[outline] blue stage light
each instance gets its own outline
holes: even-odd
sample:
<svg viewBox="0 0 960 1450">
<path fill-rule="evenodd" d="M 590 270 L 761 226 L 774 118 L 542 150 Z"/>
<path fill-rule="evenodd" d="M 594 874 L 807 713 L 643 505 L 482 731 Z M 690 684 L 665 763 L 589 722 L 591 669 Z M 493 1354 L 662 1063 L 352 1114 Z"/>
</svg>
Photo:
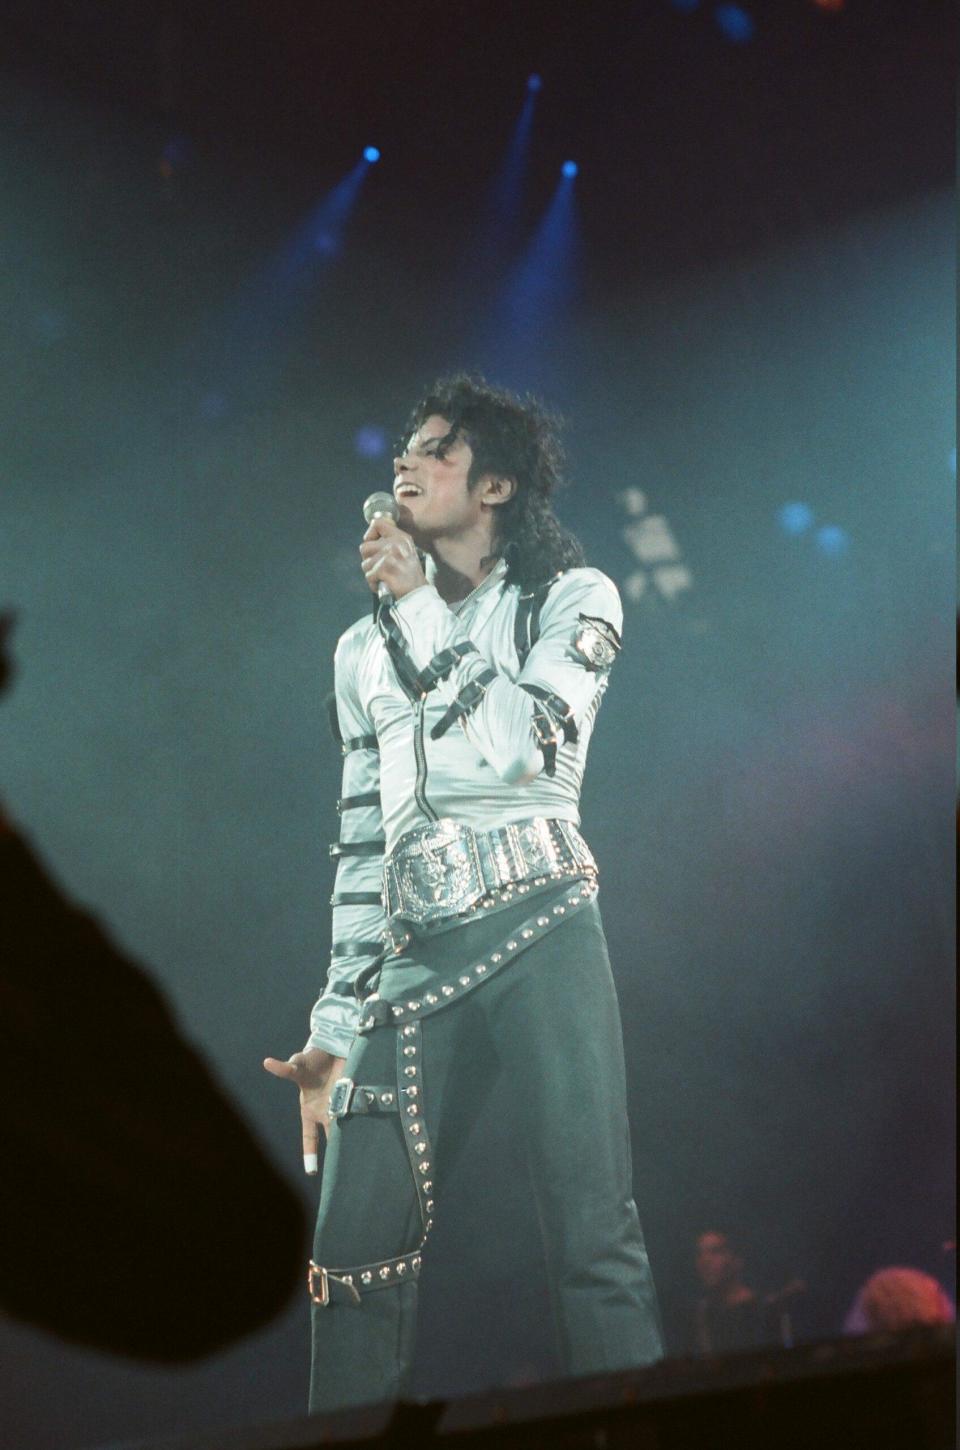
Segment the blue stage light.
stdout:
<svg viewBox="0 0 960 1450">
<path fill-rule="evenodd" d="M 837 557 L 845 553 L 849 546 L 850 540 L 848 534 L 840 527 L 833 525 L 829 525 L 819 528 L 816 537 L 817 545 L 821 552 L 832 557 Z"/>
<path fill-rule="evenodd" d="M 531 92 L 538 92 L 542 87 L 542 79 L 539 74 L 533 73 L 528 77 L 527 84 L 527 89 Z"/>
<path fill-rule="evenodd" d="M 813 522 L 813 512 L 807 504 L 800 502 L 792 502 L 783 506 L 778 513 L 778 520 L 782 529 L 788 534 L 798 536 L 810 528 Z"/>
<path fill-rule="evenodd" d="M 354 450 L 360 457 L 373 459 L 382 457 L 386 452 L 388 444 L 385 430 L 377 425 L 369 424 L 358 429 L 354 436 Z"/>
<path fill-rule="evenodd" d="M 379 161 L 381 154 L 379 149 L 374 146 L 366 146 L 363 152 L 363 156 L 366 161 L 371 164 Z"/>
<path fill-rule="evenodd" d="M 720 29 L 731 42 L 744 43 L 753 39 L 755 34 L 755 24 L 750 14 L 737 4 L 722 4 L 715 9 L 715 18 Z"/>
<path fill-rule="evenodd" d="M 536 379 L 536 386 L 542 386 L 542 368 L 553 366 L 549 360 L 556 334 L 576 294 L 579 277 L 579 234 L 576 189 L 567 166 L 576 174 L 576 165 L 570 161 L 558 177 L 552 195 L 521 255 L 507 268 L 496 300 L 485 316 L 475 353 L 483 367 L 502 375 L 504 368 L 516 378 L 520 375 Z"/>
<path fill-rule="evenodd" d="M 371 163 L 360 153 L 349 169 L 317 202 L 243 284 L 222 321 L 222 335 L 217 340 L 217 356 L 208 362 L 215 375 L 226 374 L 225 380 L 238 397 L 255 384 L 261 392 L 268 374 L 277 378 L 289 345 L 291 323 L 309 304 L 311 290 L 326 276 L 341 252 L 364 185 L 370 175 Z"/>
<path fill-rule="evenodd" d="M 561 168 L 561 172 L 564 177 L 573 178 L 577 176 L 578 172 L 578 165 L 575 161 L 569 160 L 564 162 Z"/>
</svg>

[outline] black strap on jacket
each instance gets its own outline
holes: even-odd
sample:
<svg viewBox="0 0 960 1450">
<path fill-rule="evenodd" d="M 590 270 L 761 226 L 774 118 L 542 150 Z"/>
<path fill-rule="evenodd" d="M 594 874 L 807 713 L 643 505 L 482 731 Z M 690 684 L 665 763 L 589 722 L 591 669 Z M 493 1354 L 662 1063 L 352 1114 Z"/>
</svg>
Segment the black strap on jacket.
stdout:
<svg viewBox="0 0 960 1450">
<path fill-rule="evenodd" d="M 571 708 L 558 696 L 540 686 L 529 683 L 521 683 L 520 687 L 536 700 L 533 712 L 532 723 L 534 737 L 544 759 L 544 773 L 551 778 L 556 772 L 556 759 L 559 742 L 558 733 L 562 733 L 565 742 L 577 742 L 578 732 Z"/>
<path fill-rule="evenodd" d="M 551 716 L 539 704 L 535 704 L 533 712 L 532 723 L 533 732 L 536 743 L 543 756 L 544 762 L 544 773 L 549 777 L 555 776 L 558 746 L 558 726 Z"/>
<path fill-rule="evenodd" d="M 419 701 L 425 692 L 420 682 L 420 675 L 413 660 L 408 652 L 403 635 L 388 603 L 383 602 L 377 612 L 377 624 L 395 672 L 398 682 L 410 701 Z"/>
<path fill-rule="evenodd" d="M 399 683 L 411 701 L 418 701 L 434 689 L 440 681 L 446 679 L 462 658 L 472 652 L 476 652 L 476 646 L 470 641 L 460 642 L 436 654 L 422 671 L 418 671 L 408 649 L 401 630 L 389 605 L 385 604 L 378 611 L 377 622 Z"/>
<path fill-rule="evenodd" d="M 354 994 L 354 982 L 349 979 L 336 979 L 331 981 L 328 977 L 323 994 L 335 994 L 344 997 L 352 997 Z"/>
<path fill-rule="evenodd" d="M 440 739 L 456 721 L 465 717 L 474 710 L 485 696 L 487 687 L 497 676 L 497 671 L 488 667 L 462 688 L 453 702 L 438 722 L 431 729 L 431 739 Z"/>
<path fill-rule="evenodd" d="M 433 690 L 440 681 L 446 679 L 456 664 L 466 655 L 472 652 L 477 652 L 477 648 L 471 641 L 467 640 L 439 652 L 419 674 L 418 678 L 424 694 Z"/>
<path fill-rule="evenodd" d="M 341 744 L 341 751 L 344 756 L 355 750 L 368 750 L 379 751 L 379 743 L 376 734 L 370 734 L 344 739 Z"/>
<path fill-rule="evenodd" d="M 333 941 L 330 954 L 335 957 L 350 957 L 379 955 L 383 950 L 383 943 L 379 939 L 372 941 L 355 940 Z"/>
<path fill-rule="evenodd" d="M 329 850 L 331 859 L 337 860 L 342 857 L 351 856 L 366 856 L 383 855 L 386 843 L 381 839 L 375 840 L 366 840 L 344 843 L 339 842 L 331 843 Z"/>
<path fill-rule="evenodd" d="M 520 595 L 514 626 L 514 642 L 520 667 L 523 667 L 530 652 L 540 635 L 540 616 L 543 604 L 554 583 L 562 576 L 558 573 L 529 593 Z"/>
<path fill-rule="evenodd" d="M 337 813 L 341 815 L 343 811 L 371 806 L 379 806 L 381 802 L 380 792 L 377 790 L 353 796 L 344 797 L 337 801 Z"/>
<path fill-rule="evenodd" d="M 579 735 L 572 709 L 562 698 L 540 686 L 522 681 L 520 687 L 540 702 L 562 731 L 566 742 L 577 742 Z"/>
<path fill-rule="evenodd" d="M 366 892 L 348 892 L 336 893 L 330 897 L 330 904 L 333 908 L 362 905 L 382 905 L 382 896 L 380 892 L 370 891 Z"/>
</svg>

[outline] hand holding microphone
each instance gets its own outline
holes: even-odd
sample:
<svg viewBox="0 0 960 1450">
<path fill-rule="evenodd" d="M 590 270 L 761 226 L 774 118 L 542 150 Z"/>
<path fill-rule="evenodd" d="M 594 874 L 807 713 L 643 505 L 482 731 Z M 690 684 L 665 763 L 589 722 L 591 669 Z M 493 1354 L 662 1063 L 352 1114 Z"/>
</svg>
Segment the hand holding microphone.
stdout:
<svg viewBox="0 0 960 1450">
<path fill-rule="evenodd" d="M 368 497 L 363 506 L 364 517 L 369 526 L 360 547 L 363 572 L 372 591 L 376 592 L 383 603 L 389 604 L 427 583 L 413 539 L 398 526 L 399 507 L 393 496 L 385 492 L 377 492 Z"/>
</svg>

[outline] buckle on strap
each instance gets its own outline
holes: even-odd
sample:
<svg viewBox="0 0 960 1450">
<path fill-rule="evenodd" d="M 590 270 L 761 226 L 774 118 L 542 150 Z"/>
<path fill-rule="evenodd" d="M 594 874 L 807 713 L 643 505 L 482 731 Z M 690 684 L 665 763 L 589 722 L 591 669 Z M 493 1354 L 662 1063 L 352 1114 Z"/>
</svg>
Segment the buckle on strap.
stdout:
<svg viewBox="0 0 960 1450">
<path fill-rule="evenodd" d="M 386 1025 L 391 1019 L 390 1004 L 382 1000 L 377 993 L 370 996 L 361 1003 L 360 1012 L 360 1018 L 357 1029 L 360 1034 L 377 1027 Z"/>
<path fill-rule="evenodd" d="M 357 1084 L 350 1078 L 341 1078 L 334 1086 L 328 1109 L 329 1116 L 338 1118 L 348 1115 L 363 1115 L 399 1112 L 396 1085 Z"/>
<path fill-rule="evenodd" d="M 430 733 L 431 739 L 440 739 L 456 721 L 470 714 L 484 698 L 488 687 L 497 677 L 497 672 L 491 668 L 487 668 L 464 686 L 441 718 L 432 728 Z"/>
<path fill-rule="evenodd" d="M 328 1116 L 333 1117 L 339 1117 L 348 1112 L 355 1088 L 354 1081 L 348 1077 L 341 1077 L 335 1083 L 328 1102 Z M 325 1274 L 326 1270 L 320 1271 Z"/>
<path fill-rule="evenodd" d="M 308 1269 L 307 1282 L 308 1291 L 312 1302 L 324 1307 L 329 1304 L 330 1299 L 328 1274 L 326 1269 L 310 1260 Z"/>
<path fill-rule="evenodd" d="M 311 1301 L 319 1307 L 327 1307 L 331 1302 L 331 1286 L 337 1291 L 337 1300 L 346 1300 L 355 1305 L 360 1305 L 361 1299 L 350 1273 L 331 1272 L 325 1267 L 317 1264 L 311 1258 L 308 1269 L 307 1284 Z"/>
</svg>

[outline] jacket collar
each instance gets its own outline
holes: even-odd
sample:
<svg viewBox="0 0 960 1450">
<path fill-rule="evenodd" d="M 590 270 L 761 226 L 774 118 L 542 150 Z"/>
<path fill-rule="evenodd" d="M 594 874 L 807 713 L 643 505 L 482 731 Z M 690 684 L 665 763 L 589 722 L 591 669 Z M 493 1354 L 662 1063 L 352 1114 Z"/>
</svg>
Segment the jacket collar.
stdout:
<svg viewBox="0 0 960 1450">
<path fill-rule="evenodd" d="M 507 561 L 501 557 L 480 584 L 463 599 L 448 606 L 454 614 L 460 614 L 468 605 L 472 606 L 489 591 L 502 582 L 507 570 Z M 424 572 L 428 583 L 434 584 L 437 571 L 435 562 L 431 556 L 426 555 L 424 561 Z"/>
</svg>

